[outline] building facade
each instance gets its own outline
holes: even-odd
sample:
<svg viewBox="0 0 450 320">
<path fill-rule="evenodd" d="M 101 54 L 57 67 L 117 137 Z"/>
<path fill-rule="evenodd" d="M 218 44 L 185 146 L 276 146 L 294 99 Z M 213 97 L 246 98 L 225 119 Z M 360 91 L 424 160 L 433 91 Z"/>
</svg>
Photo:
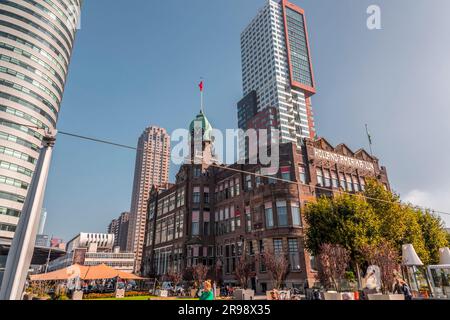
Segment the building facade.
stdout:
<svg viewBox="0 0 450 320">
<path fill-rule="evenodd" d="M 153 186 L 162 186 L 167 185 L 169 177 L 170 157 L 170 137 L 165 129 L 157 127 L 151 127 L 146 129 L 139 139 L 138 144 L 138 148 L 135 167 L 135 171 L 130 214 L 127 238 L 127 251 L 135 253 L 137 265 L 140 265 L 144 241 L 147 210 L 147 201 L 151 190 Z"/>
<path fill-rule="evenodd" d="M 238 104 L 238 122 L 243 124 L 248 122 L 253 109 L 243 109 L 242 105 L 249 101 L 249 97 L 255 97 L 255 91 L 257 109 L 253 116 L 264 109 L 271 107 L 277 109 L 277 120 L 275 128 L 280 130 L 282 144 L 291 142 L 300 146 L 304 138 L 314 138 L 316 133 L 311 104 L 311 96 L 316 93 L 305 13 L 303 9 L 285 0 L 278 1 L 268 0 L 266 4 L 241 34 L 242 71 L 244 99 Z"/>
<path fill-rule="evenodd" d="M 280 149 L 280 166 L 274 175 L 261 177 L 261 165 L 239 164 L 224 166 L 190 162 L 182 166 L 176 177 L 176 183 L 168 189 L 153 189 L 149 197 L 145 244 L 141 271 L 144 276 L 163 276 L 170 270 L 181 272 L 198 264 L 207 265 L 210 269 L 210 277 L 227 284 L 236 284 L 235 269 L 242 254 L 253 257 L 253 274 L 249 286 L 259 293 L 272 288 L 272 281 L 265 265 L 263 257 L 266 252 L 285 256 L 289 264 L 290 271 L 285 282 L 288 287 L 309 288 L 315 283 L 317 274 L 313 257 L 305 250 L 303 209 L 307 203 L 323 195 L 332 196 L 343 191 L 352 193 L 363 192 L 367 179 L 375 179 L 390 189 L 386 169 L 380 166 L 378 159 L 361 150 L 354 152 L 343 144 L 334 147 L 324 139 L 312 139 L 304 138 L 301 149 L 294 143 L 281 144 Z M 211 141 L 203 141 L 203 151 L 209 153 Z M 204 116 L 203 129 L 208 132 L 212 128 Z"/>
<path fill-rule="evenodd" d="M 127 239 L 129 224 L 129 212 L 123 212 L 117 219 L 113 219 L 109 225 L 108 228 L 108 234 L 114 234 L 115 238 L 114 245 L 115 247 L 119 247 L 122 252 L 125 252 L 127 249 Z"/>
<path fill-rule="evenodd" d="M 27 1 L 12 0 L 0 2 L 0 241 L 10 243 L 15 231 L 36 164 L 44 129 L 55 130 L 57 122 L 80 14 L 81 0 L 69 0 Z"/>
<path fill-rule="evenodd" d="M 81 233 L 67 243 L 67 250 L 66 254 L 50 262 L 48 267 L 48 271 L 53 271 L 65 268 L 75 264 L 90 266 L 94 266 L 104 264 L 118 270 L 129 272 L 133 272 L 134 268 L 134 259 L 135 257 L 133 253 L 124 253 L 120 251 L 118 247 L 114 248 L 114 243 L 115 239 L 113 234 L 85 233 Z"/>
</svg>

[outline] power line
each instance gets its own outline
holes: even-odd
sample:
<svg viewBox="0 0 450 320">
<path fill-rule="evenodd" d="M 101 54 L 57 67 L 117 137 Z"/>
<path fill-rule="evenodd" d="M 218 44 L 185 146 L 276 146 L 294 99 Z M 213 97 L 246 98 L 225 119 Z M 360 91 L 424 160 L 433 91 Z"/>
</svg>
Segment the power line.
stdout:
<svg viewBox="0 0 450 320">
<path fill-rule="evenodd" d="M 219 165 L 214 163 L 210 163 L 209 165 L 224 170 L 233 171 L 237 173 L 241 173 L 258 177 L 265 178 L 290 184 L 294 184 L 298 186 L 306 186 L 311 187 L 311 185 L 300 182 L 293 181 L 285 179 L 274 177 L 268 175 L 264 175 L 253 172 L 233 168 L 229 166 L 223 165 Z M 60 134 L 79 139 L 113 146 L 125 149 L 137 151 L 142 150 L 142 149 L 126 145 L 105 140 L 81 135 L 62 131 L 58 131 Z M 345 191 L 340 189 L 337 191 L 341 194 L 346 194 L 352 196 L 361 197 L 369 200 L 387 203 L 390 204 L 398 204 L 395 202 L 366 196 L 360 193 L 353 193 Z M 431 211 L 431 212 L 450 216 L 449 212 L 440 211 L 410 204 L 413 207 L 422 209 L 426 211 Z M 46 130 L 43 128 L 37 127 L 19 123 L 4 119 L 3 121 L 9 122 L 14 124 L 37 129 L 42 130 Z M 186 163 L 194 163 L 190 159 L 171 156 L 171 158 L 183 161 Z M 333 189 L 319 186 L 312 186 L 316 189 L 323 190 L 329 192 Z M 203 157 L 196 157 L 197 160 L 203 161 Z M 400 203 L 400 205 L 408 206 L 406 204 Z"/>
</svg>

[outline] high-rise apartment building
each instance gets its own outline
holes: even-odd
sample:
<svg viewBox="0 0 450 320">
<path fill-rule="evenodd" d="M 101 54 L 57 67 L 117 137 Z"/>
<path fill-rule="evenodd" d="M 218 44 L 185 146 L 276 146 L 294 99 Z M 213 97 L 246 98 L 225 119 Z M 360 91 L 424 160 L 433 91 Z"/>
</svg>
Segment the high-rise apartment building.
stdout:
<svg viewBox="0 0 450 320">
<path fill-rule="evenodd" d="M 165 129 L 153 126 L 146 129 L 139 139 L 138 144 L 138 148 L 135 167 L 135 171 L 129 225 L 127 247 L 127 251 L 135 253 L 136 261 L 136 265 L 140 266 L 145 233 L 147 206 L 150 192 L 153 186 L 160 187 L 167 185 L 169 178 L 170 154 L 170 137 Z"/>
<path fill-rule="evenodd" d="M 314 120 L 311 105 L 311 96 L 316 92 L 314 80 L 305 14 L 303 9 L 285 0 L 279 1 L 268 0 L 266 4 L 241 34 L 242 71 L 244 98 L 238 105 L 238 118 L 241 129 L 250 129 L 247 125 L 253 116 L 262 116 L 257 114 L 267 108 L 275 108 L 277 112 L 276 128 L 281 131 L 281 143 L 287 143 L 291 142 L 300 146 L 304 138 L 314 138 L 316 134 Z M 255 99 L 256 92 L 256 108 L 254 108 Z"/>
<path fill-rule="evenodd" d="M 46 129 L 55 129 L 60 109 L 69 65 L 80 15 L 81 0 L 0 0 L 0 7 L 0 243 L 10 244 L 15 232 L 39 154 L 43 134 Z"/>
<path fill-rule="evenodd" d="M 127 251 L 127 239 L 129 224 L 129 212 L 124 212 L 116 219 L 112 220 L 108 227 L 108 234 L 114 234 L 115 238 L 114 243 L 114 247 L 119 247 L 122 252 Z"/>
</svg>

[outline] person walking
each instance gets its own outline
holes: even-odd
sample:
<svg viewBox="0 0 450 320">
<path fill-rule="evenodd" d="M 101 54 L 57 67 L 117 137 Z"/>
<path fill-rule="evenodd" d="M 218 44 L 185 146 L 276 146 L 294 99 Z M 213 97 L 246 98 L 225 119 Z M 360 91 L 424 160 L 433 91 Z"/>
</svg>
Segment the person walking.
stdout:
<svg viewBox="0 0 450 320">
<path fill-rule="evenodd" d="M 203 289 L 203 293 L 201 294 L 200 299 L 202 301 L 210 300 L 214 300 L 214 295 L 212 291 L 212 286 L 210 281 L 205 281 L 204 284 Z"/>
</svg>

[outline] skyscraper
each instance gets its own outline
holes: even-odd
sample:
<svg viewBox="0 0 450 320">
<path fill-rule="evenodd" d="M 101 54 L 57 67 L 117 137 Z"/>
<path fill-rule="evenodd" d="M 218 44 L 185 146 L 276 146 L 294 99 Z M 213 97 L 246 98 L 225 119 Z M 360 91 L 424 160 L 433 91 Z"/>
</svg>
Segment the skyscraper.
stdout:
<svg viewBox="0 0 450 320">
<path fill-rule="evenodd" d="M 127 239 L 129 224 L 129 212 L 123 212 L 117 219 L 113 219 L 109 225 L 108 228 L 108 234 L 114 234 L 115 237 L 114 244 L 115 247 L 120 247 L 120 250 L 123 252 L 127 250 Z"/>
<path fill-rule="evenodd" d="M 241 129 L 249 129 L 253 122 L 249 120 L 253 117 L 271 116 L 273 114 L 263 110 L 274 107 L 277 111 L 277 121 L 266 119 L 266 123 L 275 123 L 274 128 L 281 129 L 281 143 L 293 142 L 300 146 L 303 138 L 314 138 L 316 134 L 311 104 L 311 96 L 316 93 L 304 10 L 286 0 L 276 1 L 268 0 L 266 4 L 241 34 L 242 69 L 244 98 L 238 105 L 238 113 L 239 125 Z M 256 93 L 256 108 L 253 107 Z"/>
<path fill-rule="evenodd" d="M 43 135 L 45 129 L 55 129 L 59 113 L 80 13 L 81 0 L 48 0 L 44 1 L 28 0 L 1 0 L 0 5 L 0 243 L 10 243 L 15 231 L 36 164 Z"/>
<path fill-rule="evenodd" d="M 167 185 L 169 177 L 170 155 L 170 137 L 165 129 L 153 126 L 146 129 L 139 139 L 138 144 L 138 148 L 135 167 L 135 171 L 129 225 L 127 247 L 127 251 L 135 253 L 137 269 L 141 263 L 142 251 L 144 243 L 145 230 L 147 215 L 147 204 L 150 192 L 153 186 L 160 187 Z"/>
</svg>

